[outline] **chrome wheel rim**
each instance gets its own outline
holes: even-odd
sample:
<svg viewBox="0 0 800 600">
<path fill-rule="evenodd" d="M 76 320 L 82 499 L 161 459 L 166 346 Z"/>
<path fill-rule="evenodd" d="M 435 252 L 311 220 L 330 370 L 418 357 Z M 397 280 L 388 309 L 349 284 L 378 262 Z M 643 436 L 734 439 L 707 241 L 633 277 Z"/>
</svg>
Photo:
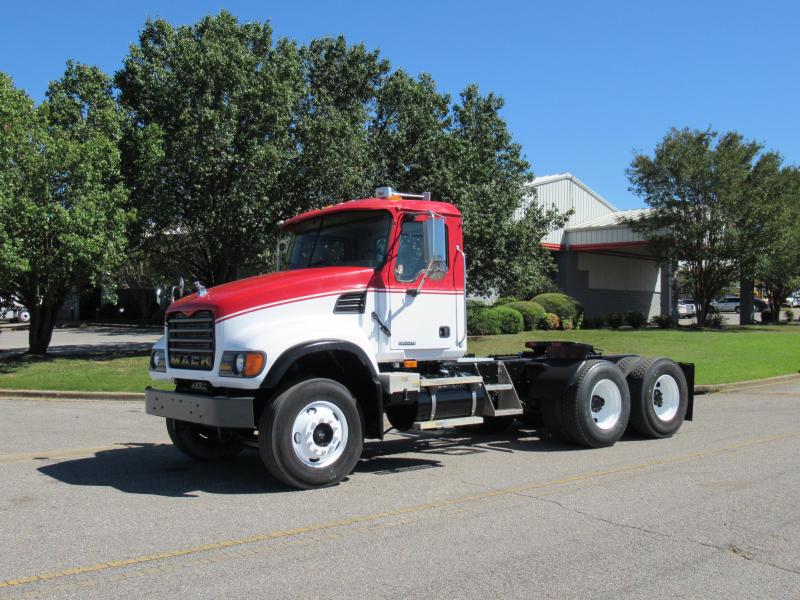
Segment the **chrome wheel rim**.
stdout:
<svg viewBox="0 0 800 600">
<path fill-rule="evenodd" d="M 323 468 L 329 466 L 341 457 L 346 446 L 348 435 L 348 429 L 346 417 L 339 407 L 327 401 L 316 401 L 307 405 L 297 414 L 291 430 L 292 446 L 296 456 L 305 465 L 312 468 Z"/>
</svg>

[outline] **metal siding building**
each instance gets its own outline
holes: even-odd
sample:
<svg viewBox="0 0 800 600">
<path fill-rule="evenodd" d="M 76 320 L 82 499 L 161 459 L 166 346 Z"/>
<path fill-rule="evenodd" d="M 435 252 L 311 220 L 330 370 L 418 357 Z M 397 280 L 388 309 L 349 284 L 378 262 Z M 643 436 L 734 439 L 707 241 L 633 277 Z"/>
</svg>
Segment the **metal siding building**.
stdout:
<svg viewBox="0 0 800 600">
<path fill-rule="evenodd" d="M 649 209 L 620 211 L 574 176 L 567 173 L 535 178 L 530 186 L 532 192 L 526 200 L 526 206 L 533 202 L 545 209 L 554 207 L 561 212 L 574 211 L 564 228 L 550 233 L 542 241 L 542 245 L 553 251 L 558 267 L 557 284 L 562 291 L 578 299 L 585 307 L 587 316 L 607 315 L 612 312 L 638 311 L 649 317 L 672 312 L 672 279 L 669 270 L 656 262 L 649 249 L 647 241 L 627 223 L 646 215 Z"/>
</svg>

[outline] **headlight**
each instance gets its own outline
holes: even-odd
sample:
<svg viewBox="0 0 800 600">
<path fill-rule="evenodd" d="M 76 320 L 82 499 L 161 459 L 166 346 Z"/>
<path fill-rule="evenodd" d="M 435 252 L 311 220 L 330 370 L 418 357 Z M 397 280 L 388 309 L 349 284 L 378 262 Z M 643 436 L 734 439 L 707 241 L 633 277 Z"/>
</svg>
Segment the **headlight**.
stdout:
<svg viewBox="0 0 800 600">
<path fill-rule="evenodd" d="M 150 370 L 160 372 L 166 372 L 166 356 L 164 350 L 158 349 L 160 350 L 153 350 L 151 354 L 150 365 Z"/>
<path fill-rule="evenodd" d="M 257 376 L 263 370 L 266 360 L 265 354 L 261 352 L 245 351 L 227 351 L 223 353 L 219 371 L 220 377 L 242 377 L 249 378 Z"/>
</svg>

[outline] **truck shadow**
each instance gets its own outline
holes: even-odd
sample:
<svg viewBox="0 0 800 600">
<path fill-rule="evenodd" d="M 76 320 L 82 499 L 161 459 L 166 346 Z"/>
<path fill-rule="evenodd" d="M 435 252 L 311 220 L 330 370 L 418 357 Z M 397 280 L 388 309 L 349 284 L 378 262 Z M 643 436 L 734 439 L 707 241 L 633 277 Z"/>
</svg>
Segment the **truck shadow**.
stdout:
<svg viewBox="0 0 800 600">
<path fill-rule="evenodd" d="M 297 491 L 273 480 L 265 470 L 257 453 L 247 448 L 233 460 L 217 462 L 197 462 L 185 457 L 170 444 L 144 443 L 126 443 L 118 448 L 96 452 L 93 456 L 44 465 L 36 469 L 42 474 L 69 485 L 109 487 L 125 493 L 184 498 L 198 497 L 200 493 L 217 494 L 264 494 Z M 366 442 L 362 456 L 354 469 L 354 474 L 388 475 L 447 466 L 438 457 L 471 455 L 489 452 L 513 453 L 520 452 L 559 452 L 578 451 L 583 449 L 551 440 L 546 430 L 515 426 L 503 433 L 489 434 L 457 429 L 435 432 L 403 432 L 390 435 L 386 440 Z M 41 460 L 48 460 L 44 452 Z"/>
<path fill-rule="evenodd" d="M 258 494 L 293 491 L 270 477 L 263 467 L 257 453 L 245 450 L 233 460 L 201 463 L 185 457 L 170 444 L 133 443 L 123 445 L 118 449 L 98 451 L 94 456 L 60 462 L 39 467 L 38 472 L 70 485 L 110 487 L 125 493 L 189 498 L 197 497 L 198 493 L 225 494 Z"/>
<path fill-rule="evenodd" d="M 384 474 L 381 465 L 388 462 L 390 457 L 401 454 L 412 454 L 452 456 L 459 456 L 493 452 L 511 453 L 520 452 L 561 452 L 579 450 L 579 448 L 552 440 L 546 430 L 527 426 L 514 426 L 501 433 L 482 433 L 468 428 L 440 430 L 436 432 L 415 432 L 409 431 L 396 433 L 381 442 L 369 442 L 365 444 L 362 460 L 356 470 Z"/>
</svg>

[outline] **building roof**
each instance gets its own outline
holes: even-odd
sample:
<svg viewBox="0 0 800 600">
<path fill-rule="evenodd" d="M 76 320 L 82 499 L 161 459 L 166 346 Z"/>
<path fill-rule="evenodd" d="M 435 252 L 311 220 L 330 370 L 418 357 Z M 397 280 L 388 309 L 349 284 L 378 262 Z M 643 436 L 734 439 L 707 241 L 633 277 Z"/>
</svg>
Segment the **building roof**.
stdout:
<svg viewBox="0 0 800 600">
<path fill-rule="evenodd" d="M 596 198 L 599 202 L 603 204 L 613 211 L 617 211 L 618 209 L 604 198 L 575 176 L 568 172 L 566 173 L 554 174 L 535 177 L 528 185 L 528 187 L 535 187 L 563 180 L 569 180 L 582 188 L 588 193 Z"/>
<path fill-rule="evenodd" d="M 635 209 L 618 211 L 580 224 L 574 227 L 568 227 L 566 231 L 571 232 L 607 228 L 625 227 L 629 221 L 636 221 L 641 219 L 652 212 L 652 208 L 643 208 L 641 209 Z"/>
</svg>

